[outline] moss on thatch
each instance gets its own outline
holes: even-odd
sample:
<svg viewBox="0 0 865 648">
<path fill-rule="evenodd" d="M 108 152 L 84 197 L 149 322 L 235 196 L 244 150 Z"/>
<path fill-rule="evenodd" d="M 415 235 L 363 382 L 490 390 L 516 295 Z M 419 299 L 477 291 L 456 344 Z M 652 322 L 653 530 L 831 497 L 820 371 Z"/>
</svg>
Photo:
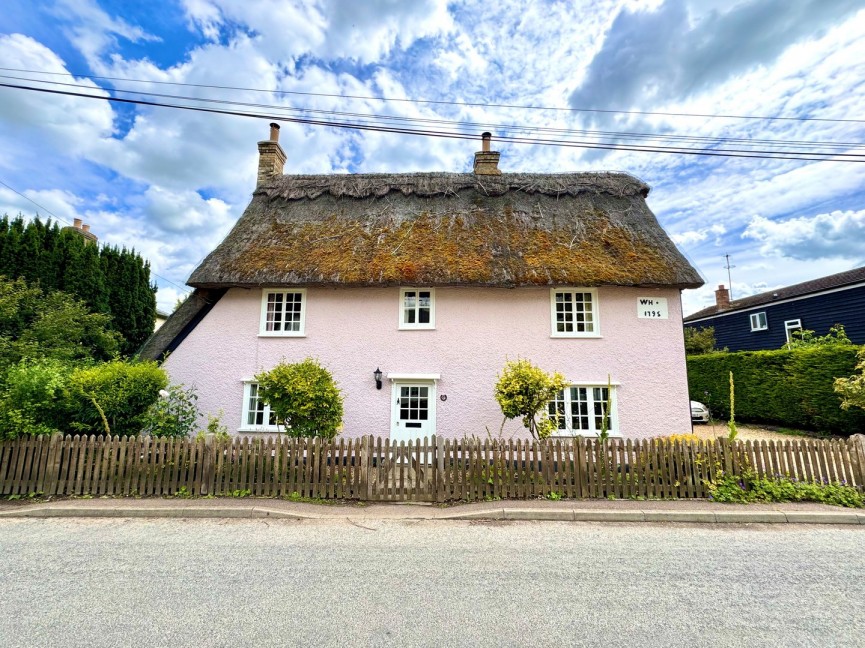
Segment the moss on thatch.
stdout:
<svg viewBox="0 0 865 648">
<path fill-rule="evenodd" d="M 687 288 L 703 283 L 662 230 L 643 199 L 649 188 L 626 174 L 559 174 L 553 175 L 515 174 L 480 178 L 471 174 L 353 175 L 339 176 L 286 176 L 258 189 L 247 211 L 223 243 L 194 272 L 189 283 L 195 286 L 265 285 L 393 285 L 397 284 L 517 286 L 522 285 L 673 285 Z"/>
</svg>

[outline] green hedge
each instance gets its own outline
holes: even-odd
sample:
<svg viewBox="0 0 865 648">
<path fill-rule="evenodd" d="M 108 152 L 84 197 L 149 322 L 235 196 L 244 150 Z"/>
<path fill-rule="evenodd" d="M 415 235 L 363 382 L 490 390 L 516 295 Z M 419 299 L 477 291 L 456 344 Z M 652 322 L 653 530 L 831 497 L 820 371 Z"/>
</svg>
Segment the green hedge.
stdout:
<svg viewBox="0 0 865 648">
<path fill-rule="evenodd" d="M 847 435 L 865 432 L 865 410 L 855 408 L 845 411 L 840 408 L 840 399 L 833 389 L 834 378 L 854 375 L 858 345 L 823 346 L 790 350 L 720 353 L 687 357 L 689 389 L 692 399 L 707 404 L 715 417 L 727 417 L 729 413 L 729 372 L 733 371 L 735 386 L 735 416 L 737 421 L 775 424 Z"/>
</svg>

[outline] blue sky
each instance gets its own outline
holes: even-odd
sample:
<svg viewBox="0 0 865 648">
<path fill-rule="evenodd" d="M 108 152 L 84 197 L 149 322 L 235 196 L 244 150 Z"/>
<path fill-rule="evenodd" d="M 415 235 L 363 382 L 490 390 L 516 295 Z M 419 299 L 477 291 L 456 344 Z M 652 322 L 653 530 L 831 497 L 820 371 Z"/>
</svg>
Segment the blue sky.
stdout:
<svg viewBox="0 0 865 648">
<path fill-rule="evenodd" d="M 719 115 L 780 116 L 865 121 L 865 3 L 861 0 L 658 0 L 526 1 L 278 0 L 5 0 L 0 20 L 0 65 L 32 72 L 0 74 L 71 83 L 92 94 L 116 87 L 279 106 L 476 122 L 499 134 L 518 133 L 504 125 L 809 142 L 861 143 L 865 138 L 865 122 L 801 121 L 573 111 L 565 108 Z M 0 88 L 0 181 L 65 220 L 82 217 L 104 242 L 135 247 L 149 260 L 159 277 L 159 307 L 170 311 L 192 269 L 228 232 L 249 200 L 255 178 L 258 140 L 266 138 L 268 120 L 191 113 Z M 631 172 L 653 187 L 648 201 L 663 226 L 706 278 L 706 287 L 683 294 L 686 313 L 712 303 L 714 287 L 727 282 L 724 255 L 731 254 L 734 298 L 856 267 L 865 263 L 865 163 L 699 157 L 500 143 L 504 171 L 560 172 L 605 169 Z M 286 173 L 468 171 L 476 142 L 347 130 L 283 123 L 280 140 L 288 155 Z M 46 213 L 0 184 L 0 213 Z M 348 99 L 344 95 L 465 102 L 473 106 Z M 168 82 L 246 88 L 239 90 L 164 85 Z M 546 110 L 495 107 L 490 104 L 552 107 Z M 273 91 L 310 92 L 336 96 L 278 94 Z"/>
</svg>

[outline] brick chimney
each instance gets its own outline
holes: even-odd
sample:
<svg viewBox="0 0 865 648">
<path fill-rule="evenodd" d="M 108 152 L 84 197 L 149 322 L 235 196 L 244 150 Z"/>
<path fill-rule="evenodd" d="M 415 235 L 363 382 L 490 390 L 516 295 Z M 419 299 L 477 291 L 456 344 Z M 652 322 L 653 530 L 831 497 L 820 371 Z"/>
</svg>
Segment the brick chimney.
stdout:
<svg viewBox="0 0 865 648">
<path fill-rule="evenodd" d="M 482 150 L 475 153 L 474 162 L 474 173 L 477 175 L 501 175 L 501 171 L 497 168 L 500 156 L 499 152 L 490 150 L 491 136 L 489 132 L 482 133 Z"/>
<path fill-rule="evenodd" d="M 74 218 L 73 225 L 64 227 L 63 230 L 67 230 L 72 231 L 85 238 L 87 242 L 98 242 L 98 237 L 90 231 L 90 224 L 83 224 L 81 218 Z"/>
<path fill-rule="evenodd" d="M 728 289 L 723 285 L 719 285 L 718 289 L 715 292 L 716 303 L 716 307 L 720 310 L 727 310 L 730 306 L 730 297 Z"/>
<path fill-rule="evenodd" d="M 284 166 L 287 156 L 278 142 L 280 126 L 275 123 L 270 123 L 270 139 L 258 142 L 259 155 L 259 160 L 257 182 L 256 186 L 259 186 L 273 179 L 282 175 Z"/>
</svg>

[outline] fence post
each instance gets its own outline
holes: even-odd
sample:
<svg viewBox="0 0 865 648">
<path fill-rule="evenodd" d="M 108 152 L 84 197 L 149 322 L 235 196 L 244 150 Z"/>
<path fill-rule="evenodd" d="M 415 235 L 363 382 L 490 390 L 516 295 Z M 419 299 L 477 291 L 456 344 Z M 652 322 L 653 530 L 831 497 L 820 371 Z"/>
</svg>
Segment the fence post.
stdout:
<svg viewBox="0 0 865 648">
<path fill-rule="evenodd" d="M 63 437 L 62 433 L 58 431 L 51 435 L 45 471 L 42 477 L 42 490 L 45 495 L 51 495 L 55 494 L 60 465 L 60 458 L 59 453 L 61 449 Z"/>
<path fill-rule="evenodd" d="M 368 501 L 369 497 L 371 463 L 369 446 L 371 439 L 371 435 L 366 435 L 362 438 L 360 454 L 360 460 L 358 468 L 360 472 L 360 491 L 359 495 L 361 500 Z"/>
<path fill-rule="evenodd" d="M 434 497 L 436 502 L 443 502 L 445 498 L 444 477 L 445 473 L 444 468 L 444 439 L 438 435 L 434 435 L 433 461 L 434 465 L 434 486 L 435 490 Z"/>
<path fill-rule="evenodd" d="M 200 469 L 197 474 L 199 482 L 197 491 L 199 495 L 206 495 L 210 494 L 213 477 L 215 434 L 205 434 L 203 443 L 204 447 L 201 456 L 201 464 Z"/>
<path fill-rule="evenodd" d="M 851 459 L 853 460 L 854 464 L 857 485 L 860 490 L 865 490 L 865 434 L 854 434 L 849 437 Z"/>
</svg>

